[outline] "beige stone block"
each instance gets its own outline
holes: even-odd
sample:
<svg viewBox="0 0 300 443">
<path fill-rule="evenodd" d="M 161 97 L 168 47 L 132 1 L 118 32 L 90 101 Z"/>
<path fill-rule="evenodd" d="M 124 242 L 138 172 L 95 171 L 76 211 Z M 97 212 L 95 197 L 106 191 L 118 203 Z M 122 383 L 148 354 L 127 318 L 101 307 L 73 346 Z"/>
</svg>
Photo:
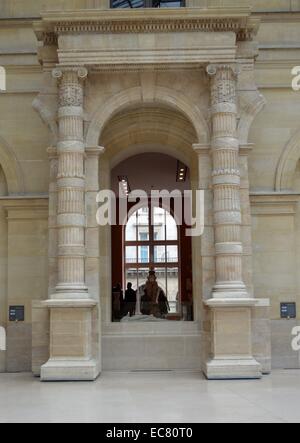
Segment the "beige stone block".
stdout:
<svg viewBox="0 0 300 443">
<path fill-rule="evenodd" d="M 32 332 L 31 323 L 9 323 L 7 330 L 7 341 L 6 364 L 6 368 L 7 372 L 29 372 L 31 369 L 31 336 Z"/>
<path fill-rule="evenodd" d="M 91 310 L 83 308 L 51 308 L 51 337 L 50 352 L 51 358 L 67 357 L 80 358 L 88 358 L 91 354 L 92 327 L 91 320 Z"/>
<path fill-rule="evenodd" d="M 272 320 L 271 324 L 272 340 L 272 368 L 277 369 L 300 369 L 300 363 L 299 357 L 300 353 L 293 350 L 291 344 L 293 336 L 292 335 L 292 331 L 294 327 L 299 326 L 299 322 L 295 320 L 277 319 L 279 320 Z"/>
<path fill-rule="evenodd" d="M 214 234 L 214 229 L 211 227 L 206 226 L 204 230 L 203 234 L 201 237 L 201 255 L 204 256 L 214 256 L 215 254 Z"/>
<path fill-rule="evenodd" d="M 49 358 L 50 334 L 50 314 L 49 310 L 42 302 L 38 301 L 34 301 L 32 304 L 32 371 L 35 376 L 40 376 L 41 366 L 46 363 Z"/>
<path fill-rule="evenodd" d="M 86 229 L 86 241 L 87 257 L 93 258 L 97 258 L 99 257 L 100 239 L 99 231 L 99 227 L 94 227 L 96 228 L 90 228 Z"/>
<path fill-rule="evenodd" d="M 0 373 L 2 373 L 6 372 L 6 351 L 1 351 L 0 354 Z"/>
<path fill-rule="evenodd" d="M 244 356 L 251 357 L 252 352 L 250 335 L 251 331 L 251 312 L 249 308 L 245 309 L 238 308 L 228 309 L 220 309 L 222 308 L 214 310 L 213 318 L 214 342 L 213 349 L 213 353 L 216 358 L 221 358 L 225 356 Z"/>
<path fill-rule="evenodd" d="M 211 296 L 212 292 L 212 289 L 215 283 L 215 257 L 202 257 L 202 284 L 203 298 L 204 300 L 208 300 Z"/>
<path fill-rule="evenodd" d="M 243 273 L 243 280 L 247 288 L 248 293 L 250 297 L 253 296 L 254 291 L 253 288 L 253 271 L 252 267 L 253 263 L 253 259 L 252 255 L 243 255 L 242 259 Z"/>
<path fill-rule="evenodd" d="M 147 336 L 131 336 L 130 340 L 125 336 L 103 336 L 103 362 L 105 370 L 134 370 L 136 371 L 148 369 L 154 370 L 161 369 L 167 370 L 178 369 L 201 370 L 201 340 L 200 336 L 188 336 L 180 335 L 171 337 L 166 335 L 158 335 L 153 337 Z"/>
<path fill-rule="evenodd" d="M 88 257 L 86 260 L 85 264 L 86 276 L 86 283 L 89 289 L 89 293 L 95 300 L 99 300 L 100 298 L 100 284 L 99 279 L 100 267 L 99 258 L 94 258 Z"/>
<path fill-rule="evenodd" d="M 266 374 L 270 373 L 272 365 L 271 358 L 271 331 L 270 308 L 270 301 L 262 299 L 257 301 L 257 305 L 253 308 L 252 313 L 252 338 L 253 354 L 255 359 L 261 364 L 263 373 Z"/>
</svg>

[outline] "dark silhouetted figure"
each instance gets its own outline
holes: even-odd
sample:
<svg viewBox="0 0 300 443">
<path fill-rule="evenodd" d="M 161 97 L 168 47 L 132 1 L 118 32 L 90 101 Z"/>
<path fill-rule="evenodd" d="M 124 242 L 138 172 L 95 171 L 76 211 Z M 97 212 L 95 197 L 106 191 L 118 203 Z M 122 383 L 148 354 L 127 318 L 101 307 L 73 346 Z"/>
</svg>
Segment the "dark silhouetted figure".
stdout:
<svg viewBox="0 0 300 443">
<path fill-rule="evenodd" d="M 126 292 L 125 293 L 125 308 L 124 312 L 125 316 L 129 313 L 130 317 L 134 316 L 135 314 L 137 297 L 136 293 L 137 292 L 132 289 L 132 283 L 128 283 Z"/>
<path fill-rule="evenodd" d="M 120 283 L 117 284 L 117 285 L 113 287 L 112 293 L 113 297 L 112 298 L 112 313 L 113 321 L 119 321 L 122 317 L 123 303 L 124 305 L 123 297 L 123 293 L 122 288 Z"/>
</svg>

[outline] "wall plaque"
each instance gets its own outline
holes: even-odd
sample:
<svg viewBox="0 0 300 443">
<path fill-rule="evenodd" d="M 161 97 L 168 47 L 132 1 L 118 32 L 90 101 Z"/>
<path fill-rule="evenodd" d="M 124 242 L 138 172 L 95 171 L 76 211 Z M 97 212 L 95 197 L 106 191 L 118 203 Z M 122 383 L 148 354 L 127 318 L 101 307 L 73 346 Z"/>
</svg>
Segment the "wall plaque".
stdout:
<svg viewBox="0 0 300 443">
<path fill-rule="evenodd" d="M 290 303 L 281 303 L 281 318 L 290 319 L 295 319 L 296 317 L 296 303 L 294 302 Z"/>
<path fill-rule="evenodd" d="M 25 310 L 24 306 L 10 306 L 9 309 L 9 321 L 14 322 L 24 322 L 25 318 Z"/>
</svg>

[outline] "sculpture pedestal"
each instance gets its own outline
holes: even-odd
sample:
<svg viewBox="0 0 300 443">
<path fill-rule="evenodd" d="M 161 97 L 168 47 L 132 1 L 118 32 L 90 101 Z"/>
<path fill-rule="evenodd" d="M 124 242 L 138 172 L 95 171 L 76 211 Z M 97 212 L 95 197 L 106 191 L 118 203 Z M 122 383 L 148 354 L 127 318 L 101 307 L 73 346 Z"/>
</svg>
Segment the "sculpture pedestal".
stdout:
<svg viewBox="0 0 300 443">
<path fill-rule="evenodd" d="M 152 315 L 145 315 L 139 314 L 141 315 L 136 315 L 132 317 L 127 316 L 122 319 L 121 322 L 122 323 L 135 322 L 165 322 L 169 320 L 157 318 Z"/>
<path fill-rule="evenodd" d="M 255 304 L 255 299 L 235 299 L 226 298 L 222 299 L 214 299 L 208 300 L 205 304 L 210 309 L 211 329 L 211 335 L 212 339 L 211 348 L 211 355 L 204 367 L 204 373 L 208 379 L 257 379 L 262 377 L 262 369 L 260 364 L 253 358 L 252 351 L 252 328 L 251 324 L 252 314 L 252 309 Z"/>
<path fill-rule="evenodd" d="M 100 372 L 100 366 L 97 360 L 97 356 L 93 351 L 96 347 L 93 339 L 96 335 L 93 329 L 94 325 L 93 316 L 97 303 L 93 300 L 49 300 L 44 303 L 50 310 L 50 359 L 41 369 L 41 381 L 91 381 L 96 379 Z"/>
<path fill-rule="evenodd" d="M 220 359 L 215 359 L 208 361 L 205 365 L 204 372 L 208 380 L 221 380 L 248 379 L 258 379 L 262 378 L 261 367 L 259 363 L 253 358 L 245 359 L 241 359 L 233 358 L 232 360 Z"/>
</svg>

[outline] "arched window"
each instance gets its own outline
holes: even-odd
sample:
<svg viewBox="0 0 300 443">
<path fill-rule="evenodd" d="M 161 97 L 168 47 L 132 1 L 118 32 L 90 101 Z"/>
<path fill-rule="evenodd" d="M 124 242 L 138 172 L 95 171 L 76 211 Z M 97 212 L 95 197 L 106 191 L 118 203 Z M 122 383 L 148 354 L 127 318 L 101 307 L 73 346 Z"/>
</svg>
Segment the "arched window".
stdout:
<svg viewBox="0 0 300 443">
<path fill-rule="evenodd" d="M 0 196 L 6 196 L 8 194 L 7 183 L 5 175 L 3 170 L 0 164 Z"/>
<path fill-rule="evenodd" d="M 131 282 L 135 291 L 146 282 L 150 269 L 155 270 L 159 286 L 163 289 L 168 299 L 170 305 L 171 313 L 180 312 L 180 284 L 179 229 L 174 218 L 169 212 L 162 208 L 158 207 L 151 208 L 150 204 L 149 207 L 142 207 L 131 215 L 125 228 L 124 256 L 125 280 L 126 284 Z"/>
</svg>

